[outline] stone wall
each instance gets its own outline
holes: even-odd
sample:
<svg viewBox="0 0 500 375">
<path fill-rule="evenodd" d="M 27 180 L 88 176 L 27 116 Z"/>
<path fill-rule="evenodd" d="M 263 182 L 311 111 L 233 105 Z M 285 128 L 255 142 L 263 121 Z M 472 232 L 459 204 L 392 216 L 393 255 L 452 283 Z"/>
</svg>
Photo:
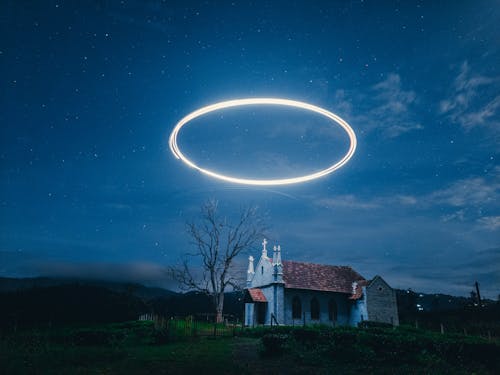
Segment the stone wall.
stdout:
<svg viewBox="0 0 500 375">
<path fill-rule="evenodd" d="M 399 325 L 398 312 L 397 308 L 396 293 L 380 276 L 376 276 L 366 288 L 366 300 L 368 316 L 368 320 L 373 321 L 393 324 L 394 325 Z"/>
</svg>

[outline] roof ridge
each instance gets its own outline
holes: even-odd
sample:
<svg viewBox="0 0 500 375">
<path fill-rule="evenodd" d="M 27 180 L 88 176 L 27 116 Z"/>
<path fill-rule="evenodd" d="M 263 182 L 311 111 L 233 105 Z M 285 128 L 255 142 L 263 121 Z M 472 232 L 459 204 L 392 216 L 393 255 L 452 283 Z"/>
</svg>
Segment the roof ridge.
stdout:
<svg viewBox="0 0 500 375">
<path fill-rule="evenodd" d="M 335 267 L 348 268 L 354 270 L 352 267 L 353 266 L 345 265 L 335 265 L 320 263 L 307 262 L 301 261 L 287 260 L 283 260 L 282 263 L 295 263 L 306 264 L 322 266 Z"/>
</svg>

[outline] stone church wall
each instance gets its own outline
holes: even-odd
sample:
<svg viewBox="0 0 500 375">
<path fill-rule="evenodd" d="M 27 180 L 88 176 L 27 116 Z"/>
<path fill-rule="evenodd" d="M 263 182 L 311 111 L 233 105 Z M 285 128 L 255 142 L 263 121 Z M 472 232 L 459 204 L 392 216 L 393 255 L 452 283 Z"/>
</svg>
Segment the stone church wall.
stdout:
<svg viewBox="0 0 500 375">
<path fill-rule="evenodd" d="M 373 321 L 393 324 L 394 325 L 399 325 L 398 312 L 397 308 L 396 293 L 381 277 L 376 276 L 370 284 L 366 288 L 366 293 L 368 312 L 368 320 Z"/>
</svg>

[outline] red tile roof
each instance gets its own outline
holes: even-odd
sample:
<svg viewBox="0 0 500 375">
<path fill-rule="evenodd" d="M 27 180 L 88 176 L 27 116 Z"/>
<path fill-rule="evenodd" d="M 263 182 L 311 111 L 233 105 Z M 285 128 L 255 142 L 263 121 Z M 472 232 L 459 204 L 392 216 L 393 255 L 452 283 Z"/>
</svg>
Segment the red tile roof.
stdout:
<svg viewBox="0 0 500 375">
<path fill-rule="evenodd" d="M 283 277 L 286 288 L 303 289 L 336 292 L 351 294 L 353 299 L 361 298 L 361 287 L 366 281 L 361 275 L 348 266 L 337 266 L 297 262 L 293 261 L 283 261 Z M 357 282 L 359 286 L 353 294 L 353 282 Z"/>
<path fill-rule="evenodd" d="M 267 301 L 261 289 L 257 288 L 252 288 L 247 290 L 253 302 L 267 302 Z"/>
</svg>

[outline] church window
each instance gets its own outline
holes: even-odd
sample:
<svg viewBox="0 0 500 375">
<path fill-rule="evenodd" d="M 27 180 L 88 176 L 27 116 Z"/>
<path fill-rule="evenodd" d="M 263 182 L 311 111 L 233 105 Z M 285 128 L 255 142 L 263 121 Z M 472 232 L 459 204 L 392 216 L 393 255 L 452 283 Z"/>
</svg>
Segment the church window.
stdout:
<svg viewBox="0 0 500 375">
<path fill-rule="evenodd" d="M 295 296 L 292 301 L 292 318 L 295 319 L 300 319 L 302 314 L 302 309 L 301 302 L 298 296 Z"/>
<path fill-rule="evenodd" d="M 331 299 L 328 304 L 328 312 L 329 320 L 332 321 L 337 321 L 337 305 L 334 299 Z"/>
<path fill-rule="evenodd" d="M 262 276 L 264 272 L 264 268 L 262 265 L 261 267 L 261 272 Z"/>
<path fill-rule="evenodd" d="M 318 300 L 314 297 L 311 301 L 311 319 L 314 320 L 319 320 L 320 314 L 320 308 Z"/>
</svg>

